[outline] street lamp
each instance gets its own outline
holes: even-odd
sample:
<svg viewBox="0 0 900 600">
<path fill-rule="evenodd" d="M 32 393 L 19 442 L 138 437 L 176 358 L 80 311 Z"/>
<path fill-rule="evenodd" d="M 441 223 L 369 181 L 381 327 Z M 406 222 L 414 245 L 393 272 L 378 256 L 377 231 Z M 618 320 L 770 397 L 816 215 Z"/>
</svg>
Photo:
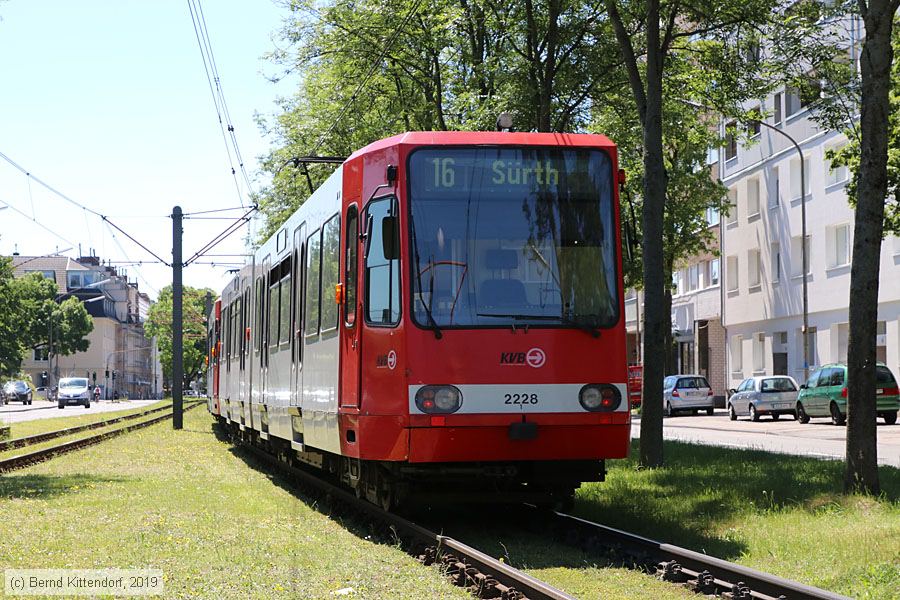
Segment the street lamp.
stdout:
<svg viewBox="0 0 900 600">
<path fill-rule="evenodd" d="M 805 199 L 805 164 L 803 152 L 799 144 L 787 132 L 761 120 L 750 120 L 749 122 L 763 126 L 784 136 L 795 148 L 800 158 L 801 213 L 801 227 L 802 231 L 801 246 L 802 276 L 802 310 L 803 360 L 804 384 L 809 376 L 809 349 L 808 326 L 808 266 L 806 212 Z"/>
</svg>

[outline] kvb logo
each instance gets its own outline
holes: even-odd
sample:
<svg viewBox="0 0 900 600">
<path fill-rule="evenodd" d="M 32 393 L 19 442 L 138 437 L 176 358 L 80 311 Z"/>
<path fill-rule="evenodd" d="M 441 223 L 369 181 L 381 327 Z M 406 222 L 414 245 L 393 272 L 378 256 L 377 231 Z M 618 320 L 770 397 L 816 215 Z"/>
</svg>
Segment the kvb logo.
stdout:
<svg viewBox="0 0 900 600">
<path fill-rule="evenodd" d="M 507 352 L 501 353 L 500 362 L 501 365 L 521 366 L 527 365 L 536 368 L 542 367 L 546 360 L 546 356 L 543 350 L 539 348 L 533 348 L 526 352 Z"/>
<path fill-rule="evenodd" d="M 539 368 L 543 366 L 546 361 L 546 356 L 543 350 L 539 348 L 533 348 L 528 351 L 526 357 L 526 361 L 528 365 L 534 368 Z"/>
</svg>

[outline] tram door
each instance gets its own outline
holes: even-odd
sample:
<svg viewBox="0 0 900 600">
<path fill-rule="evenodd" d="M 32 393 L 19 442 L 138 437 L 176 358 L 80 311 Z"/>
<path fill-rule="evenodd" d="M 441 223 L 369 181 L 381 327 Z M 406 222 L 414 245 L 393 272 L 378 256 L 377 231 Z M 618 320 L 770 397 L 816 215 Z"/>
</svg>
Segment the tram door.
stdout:
<svg viewBox="0 0 900 600">
<path fill-rule="evenodd" d="M 341 281 L 340 297 L 336 298 L 343 304 L 343 319 L 341 339 L 341 371 L 339 396 L 341 408 L 359 408 L 359 380 L 361 351 L 360 346 L 360 328 L 357 322 L 358 318 L 359 294 L 358 295 L 360 242 L 359 229 L 359 212 L 357 203 L 352 203 L 345 210 L 343 221 L 344 229 L 341 263 L 343 267 Z"/>
<path fill-rule="evenodd" d="M 291 345 L 292 356 L 291 367 L 291 383 L 292 391 L 290 405 L 295 406 L 302 406 L 302 371 L 304 336 L 304 327 L 303 318 L 305 311 L 306 269 L 307 260 L 306 235 L 306 223 L 304 222 L 294 231 L 293 283 L 294 281 L 293 320 L 294 326 Z"/>
</svg>

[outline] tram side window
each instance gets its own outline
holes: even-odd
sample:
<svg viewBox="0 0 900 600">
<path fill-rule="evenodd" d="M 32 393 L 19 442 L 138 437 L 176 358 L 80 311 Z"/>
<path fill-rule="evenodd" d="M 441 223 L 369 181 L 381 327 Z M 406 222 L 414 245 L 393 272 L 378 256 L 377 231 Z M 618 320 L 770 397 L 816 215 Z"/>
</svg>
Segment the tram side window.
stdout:
<svg viewBox="0 0 900 600">
<path fill-rule="evenodd" d="M 355 322 L 357 305 L 357 266 L 358 260 L 357 256 L 358 242 L 358 214 L 356 206 L 351 206 L 348 210 L 346 228 L 346 265 L 344 283 L 346 291 L 345 322 L 348 326 L 353 326 Z"/>
<path fill-rule="evenodd" d="M 334 331 L 338 325 L 339 307 L 335 299 L 335 292 L 336 286 L 339 282 L 340 272 L 340 215 L 337 214 L 327 221 L 323 228 L 321 304 L 321 332 Z"/>
<path fill-rule="evenodd" d="M 307 269 L 306 292 L 306 324 L 305 331 L 307 336 L 313 336 L 317 335 L 319 328 L 320 296 L 320 281 L 321 241 L 320 230 L 315 230 L 307 240 L 307 258 L 308 262 Z"/>
<path fill-rule="evenodd" d="M 232 334 L 233 338 L 231 346 L 232 350 L 231 359 L 238 359 L 240 352 L 240 326 L 241 300 L 237 299 L 232 305 Z"/>
<path fill-rule="evenodd" d="M 269 353 L 273 352 L 277 349 L 279 328 L 278 330 L 279 304 L 279 285 L 277 280 L 270 285 L 268 295 L 268 343 Z"/>
<path fill-rule="evenodd" d="M 385 254 L 385 233 L 393 237 L 394 244 L 388 243 L 388 249 L 399 244 L 398 237 L 396 200 L 392 197 L 371 202 L 368 206 L 365 301 L 366 321 L 376 325 L 396 325 L 400 320 L 400 270 L 399 259 L 394 251 L 389 251 L 390 257 Z"/>
<path fill-rule="evenodd" d="M 291 288 L 292 290 L 291 261 L 289 257 L 282 263 L 281 270 L 283 277 L 280 282 L 279 303 L 280 301 L 279 332 L 280 345 L 285 348 L 289 347 L 291 339 L 290 331 L 291 327 Z"/>
<path fill-rule="evenodd" d="M 226 307 L 223 312 L 223 321 L 225 324 L 225 353 L 224 351 L 226 362 L 230 357 L 230 331 L 231 325 L 230 320 L 230 310 Z"/>
<path fill-rule="evenodd" d="M 262 307 L 263 299 L 263 287 L 262 278 L 257 278 L 255 286 L 255 296 L 254 300 L 255 310 L 254 315 L 255 321 L 253 326 L 254 328 L 253 336 L 254 344 L 254 353 L 258 354 L 260 349 L 263 317 Z"/>
</svg>

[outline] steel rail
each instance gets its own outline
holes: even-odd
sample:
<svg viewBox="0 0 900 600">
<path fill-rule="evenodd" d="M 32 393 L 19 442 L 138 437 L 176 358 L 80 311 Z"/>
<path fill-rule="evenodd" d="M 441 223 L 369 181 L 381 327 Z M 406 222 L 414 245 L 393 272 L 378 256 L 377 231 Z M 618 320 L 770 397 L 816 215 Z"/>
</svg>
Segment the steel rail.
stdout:
<svg viewBox="0 0 900 600">
<path fill-rule="evenodd" d="M 574 597 L 473 548 L 453 538 L 435 533 L 395 514 L 386 511 L 331 483 L 286 462 L 253 445 L 242 444 L 250 453 L 299 481 L 304 488 L 310 488 L 386 525 L 397 536 L 410 542 L 410 548 L 421 550 L 412 552 L 424 565 L 441 564 L 454 584 L 466 588 L 478 598 L 508 600 L 573 600 Z"/>
<path fill-rule="evenodd" d="M 90 446 L 119 435 L 139 429 L 164 421 L 172 416 L 172 412 L 137 423 L 127 425 L 91 436 L 67 442 L 46 448 L 0 460 L 0 473 L 4 473 L 49 460 L 59 455 Z M 203 403 L 197 403 L 184 409 L 188 410 L 195 408 Z"/>
<path fill-rule="evenodd" d="M 598 546 L 612 547 L 629 556 L 636 564 L 649 566 L 662 576 L 663 580 L 682 584 L 693 591 L 704 594 L 713 594 L 734 600 L 768 600 L 782 598 L 788 600 L 845 600 L 847 597 L 730 562 L 674 545 L 664 543 L 563 513 L 541 513 L 550 516 L 551 525 L 559 528 L 569 542 L 577 540 L 576 544 L 594 549 Z"/>
<path fill-rule="evenodd" d="M 120 422 L 137 418 L 172 408 L 169 406 L 163 406 L 149 410 L 86 424 L 69 428 L 51 431 L 13 439 L 5 440 L 0 443 L 0 452 L 32 445 L 53 439 L 93 429 L 97 429 Z"/>
</svg>

